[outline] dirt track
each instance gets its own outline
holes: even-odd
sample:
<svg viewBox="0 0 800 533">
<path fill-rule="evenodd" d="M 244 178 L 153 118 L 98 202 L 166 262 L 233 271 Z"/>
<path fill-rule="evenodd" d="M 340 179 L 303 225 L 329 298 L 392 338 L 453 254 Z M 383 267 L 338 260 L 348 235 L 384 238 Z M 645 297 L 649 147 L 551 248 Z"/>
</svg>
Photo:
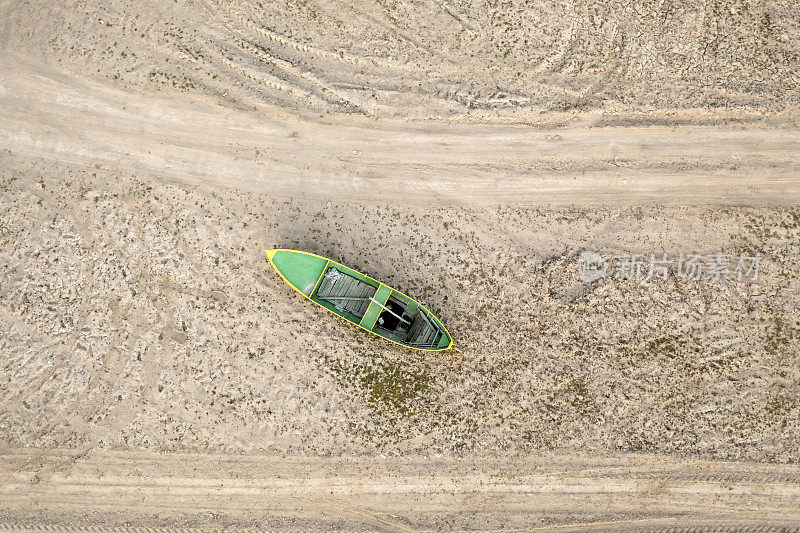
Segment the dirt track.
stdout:
<svg viewBox="0 0 800 533">
<path fill-rule="evenodd" d="M 529 126 L 420 125 L 411 128 L 306 123 L 293 118 L 235 112 L 202 100 L 185 102 L 153 95 L 146 96 L 63 75 L 8 56 L 0 66 L 0 91 L 3 147 L 14 152 L 81 166 L 99 165 L 138 174 L 158 176 L 188 184 L 204 184 L 243 188 L 280 197 L 322 198 L 365 203 L 396 200 L 406 204 L 469 205 L 478 204 L 513 205 L 658 203 L 662 205 L 708 204 L 795 205 L 800 192 L 800 134 L 795 128 L 736 125 L 728 128 L 701 126 L 589 127 L 601 117 L 573 115 L 567 128 L 557 121 Z"/>
<path fill-rule="evenodd" d="M 437 529 L 563 531 L 581 530 L 700 531 L 713 524 L 716 530 L 788 531 L 797 528 L 800 515 L 796 505 L 800 492 L 800 471 L 797 467 L 666 459 L 643 455 L 604 458 L 545 454 L 536 458 L 501 459 L 391 458 L 372 457 L 368 459 L 238 456 L 94 452 L 86 454 L 50 450 L 20 451 L 3 454 L 2 518 L 19 521 L 51 519 L 56 531 L 78 530 L 98 523 L 135 524 L 136 528 L 181 527 L 195 531 L 220 526 L 241 529 L 323 529 L 409 531 Z"/>
</svg>

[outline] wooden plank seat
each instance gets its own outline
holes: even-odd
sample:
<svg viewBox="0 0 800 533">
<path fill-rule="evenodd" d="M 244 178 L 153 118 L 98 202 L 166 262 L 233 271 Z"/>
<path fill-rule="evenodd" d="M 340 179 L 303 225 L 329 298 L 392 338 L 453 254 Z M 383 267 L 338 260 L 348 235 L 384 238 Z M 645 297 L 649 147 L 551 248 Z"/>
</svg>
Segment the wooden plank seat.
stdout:
<svg viewBox="0 0 800 533">
<path fill-rule="evenodd" d="M 317 290 L 316 296 L 360 318 L 364 315 L 373 297 L 377 291 L 376 287 L 331 267 L 326 272 Z M 331 281 L 327 274 L 335 269 L 340 275 L 335 281 Z"/>
</svg>

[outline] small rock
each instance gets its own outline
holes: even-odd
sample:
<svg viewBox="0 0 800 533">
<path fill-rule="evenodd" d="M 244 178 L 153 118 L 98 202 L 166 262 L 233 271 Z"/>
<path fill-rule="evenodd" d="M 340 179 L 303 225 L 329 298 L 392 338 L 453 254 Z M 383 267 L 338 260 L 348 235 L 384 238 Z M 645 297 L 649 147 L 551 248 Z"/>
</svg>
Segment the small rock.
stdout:
<svg viewBox="0 0 800 533">
<path fill-rule="evenodd" d="M 228 297 L 227 296 L 224 292 L 215 290 L 211 292 L 211 296 L 213 300 L 223 303 L 228 301 Z"/>
</svg>

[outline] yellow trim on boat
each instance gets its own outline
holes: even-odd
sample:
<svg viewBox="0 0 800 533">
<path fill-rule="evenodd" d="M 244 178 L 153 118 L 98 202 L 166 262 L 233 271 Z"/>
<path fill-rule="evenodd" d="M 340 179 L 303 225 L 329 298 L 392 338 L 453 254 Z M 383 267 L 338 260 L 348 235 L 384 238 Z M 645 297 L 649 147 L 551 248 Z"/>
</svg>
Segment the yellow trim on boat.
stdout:
<svg viewBox="0 0 800 533">
<path fill-rule="evenodd" d="M 312 296 L 317 289 L 322 279 L 325 274 L 328 267 L 331 261 L 329 259 L 324 266 L 321 273 L 316 282 L 309 295 L 309 297 Z"/>
<path fill-rule="evenodd" d="M 384 301 L 382 305 L 384 305 L 385 306 L 391 296 L 391 295 L 394 290 L 390 286 L 389 288 L 391 289 L 389 293 Z M 414 300 L 415 301 L 416 303 L 416 300 Z M 418 304 L 419 306 L 419 304 L 417 301 Z"/>
<path fill-rule="evenodd" d="M 433 349 L 419 348 L 407 345 L 377 334 L 359 324 L 353 322 L 315 301 L 294 285 L 282 274 L 273 261 L 273 256 L 279 251 L 295 252 L 313 256 L 327 261 L 323 273 L 329 264 L 332 263 L 347 268 L 351 268 L 342 264 L 325 257 L 307 251 L 288 249 L 273 249 L 271 250 L 265 250 L 271 265 L 283 280 L 290 286 L 310 301 L 345 321 L 386 340 L 395 344 L 418 351 L 444 351 L 453 347 L 453 338 L 443 323 L 436 317 L 439 324 L 448 336 L 450 342 L 446 347 Z M 436 315 L 432 313 L 417 300 L 394 288 L 386 285 L 393 291 L 404 296 L 409 299 L 415 301 L 419 307 L 426 311 L 435 317 Z M 377 283 L 379 289 L 383 283 L 355 269 L 350 269 L 356 271 L 365 277 Z"/>
<path fill-rule="evenodd" d="M 374 294 L 370 301 L 370 303 L 361 318 L 358 324 L 358 326 L 364 328 L 362 329 L 367 329 L 362 326 L 362 325 L 364 318 L 368 315 L 369 311 L 369 307 L 371 307 L 373 302 L 374 302 Z M 375 293 L 376 295 L 379 290 L 380 292 L 380 288 L 383 284 L 379 281 L 379 285 Z"/>
<path fill-rule="evenodd" d="M 383 282 L 378 282 L 379 284 L 375 294 L 380 291 L 380 287 L 384 286 L 390 289 L 385 301 L 383 303 L 384 307 L 388 300 L 391 295 L 392 291 L 394 291 L 395 290 L 391 287 L 382 283 Z M 369 310 L 369 306 L 368 307 L 358 324 L 358 326 L 359 326 L 368 331 L 372 332 L 373 331 L 362 326 L 362 324 L 365 317 L 366 317 Z M 376 304 L 378 302 L 374 300 L 374 296 L 373 298 L 369 305 L 370 305 L 371 307 L 373 300 Z M 361 274 L 370 279 L 368 275 L 363 274 Z M 375 281 L 377 280 L 372 280 Z"/>
</svg>

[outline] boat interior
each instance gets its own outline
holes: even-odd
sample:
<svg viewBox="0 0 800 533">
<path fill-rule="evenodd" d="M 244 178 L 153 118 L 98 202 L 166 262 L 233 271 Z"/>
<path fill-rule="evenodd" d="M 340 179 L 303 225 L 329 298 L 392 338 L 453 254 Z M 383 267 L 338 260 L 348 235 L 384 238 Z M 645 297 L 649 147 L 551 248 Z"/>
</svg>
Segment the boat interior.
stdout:
<svg viewBox="0 0 800 533">
<path fill-rule="evenodd" d="M 415 303 L 406 303 L 395 297 L 395 293 L 390 297 L 383 311 L 379 317 L 372 331 L 391 340 L 415 347 L 435 347 L 441 339 L 444 333 L 430 314 Z"/>
<path fill-rule="evenodd" d="M 316 298 L 331 303 L 337 311 L 344 311 L 360 319 L 364 316 L 369 305 L 377 290 L 374 286 L 331 267 L 326 272 L 316 292 Z"/>
<path fill-rule="evenodd" d="M 413 314 L 409 314 L 409 307 L 392 294 L 388 299 L 372 330 L 373 331 L 383 336 L 399 342 L 404 342 L 413 323 Z"/>
<path fill-rule="evenodd" d="M 432 316 L 414 300 L 392 290 L 384 304 L 376 299 L 377 288 L 371 284 L 342 272 L 333 266 L 326 270 L 314 296 L 317 300 L 330 305 L 338 312 L 357 322 L 364 317 L 371 303 L 380 307 L 380 313 L 371 331 L 389 339 L 412 347 L 425 348 L 436 347 L 445 333 Z"/>
</svg>

